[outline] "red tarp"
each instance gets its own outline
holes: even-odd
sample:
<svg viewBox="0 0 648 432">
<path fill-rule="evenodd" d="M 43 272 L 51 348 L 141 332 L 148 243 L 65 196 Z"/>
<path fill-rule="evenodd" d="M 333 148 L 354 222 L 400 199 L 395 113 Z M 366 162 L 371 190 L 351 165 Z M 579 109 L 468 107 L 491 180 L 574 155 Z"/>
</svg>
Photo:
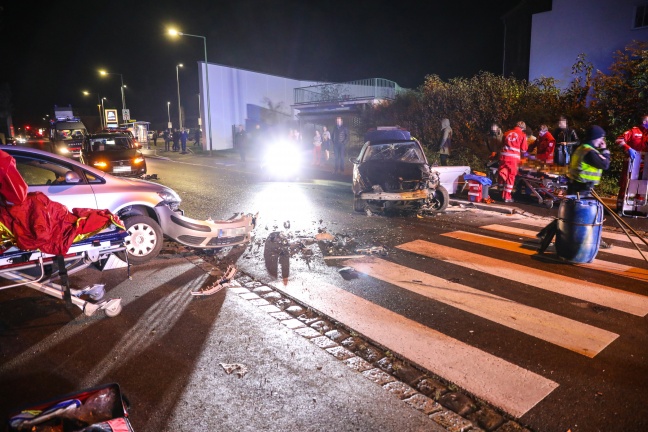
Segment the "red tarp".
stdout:
<svg viewBox="0 0 648 432">
<path fill-rule="evenodd" d="M 40 250 L 45 253 L 64 255 L 77 237 L 87 237 L 107 227 L 113 222 L 119 226 L 123 226 L 120 220 L 108 210 L 103 210 L 76 208 L 71 212 L 62 204 L 52 201 L 45 195 L 39 192 L 27 193 L 27 186 L 17 169 L 14 158 L 0 149 L 0 194 L 4 201 L 4 205 L 0 206 L 0 220 L 3 240 L 8 240 L 22 250 Z M 3 249 L 12 246 L 5 243 Z"/>
</svg>

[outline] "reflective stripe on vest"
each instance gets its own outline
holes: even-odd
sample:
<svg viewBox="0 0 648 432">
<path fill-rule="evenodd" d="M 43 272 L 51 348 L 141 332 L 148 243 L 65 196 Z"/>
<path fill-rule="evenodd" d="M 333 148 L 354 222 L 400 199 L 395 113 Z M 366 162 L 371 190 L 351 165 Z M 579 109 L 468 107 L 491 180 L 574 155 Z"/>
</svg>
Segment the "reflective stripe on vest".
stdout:
<svg viewBox="0 0 648 432">
<path fill-rule="evenodd" d="M 568 177 L 573 180 L 583 183 L 593 182 L 595 185 L 599 184 L 601 178 L 602 170 L 584 162 L 585 155 L 590 151 L 596 150 L 589 144 L 583 144 L 578 147 L 572 156 L 570 163 Z"/>
</svg>

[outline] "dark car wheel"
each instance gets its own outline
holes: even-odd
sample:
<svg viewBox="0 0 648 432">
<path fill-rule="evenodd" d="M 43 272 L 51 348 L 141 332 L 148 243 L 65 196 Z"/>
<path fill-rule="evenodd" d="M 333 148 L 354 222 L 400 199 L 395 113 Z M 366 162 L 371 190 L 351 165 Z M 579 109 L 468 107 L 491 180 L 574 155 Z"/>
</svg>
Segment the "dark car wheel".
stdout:
<svg viewBox="0 0 648 432">
<path fill-rule="evenodd" d="M 430 196 L 430 208 L 435 211 L 438 212 L 444 211 L 447 207 L 449 202 L 449 195 L 447 190 L 443 186 L 439 185 L 436 189 L 433 195 Z"/>
<path fill-rule="evenodd" d="M 123 220 L 124 224 L 129 235 L 125 240 L 126 251 L 128 254 L 128 261 L 132 264 L 143 264 L 155 258 L 159 253 L 163 245 L 163 235 L 162 230 L 158 223 L 150 217 L 142 215 L 134 215 Z"/>
</svg>

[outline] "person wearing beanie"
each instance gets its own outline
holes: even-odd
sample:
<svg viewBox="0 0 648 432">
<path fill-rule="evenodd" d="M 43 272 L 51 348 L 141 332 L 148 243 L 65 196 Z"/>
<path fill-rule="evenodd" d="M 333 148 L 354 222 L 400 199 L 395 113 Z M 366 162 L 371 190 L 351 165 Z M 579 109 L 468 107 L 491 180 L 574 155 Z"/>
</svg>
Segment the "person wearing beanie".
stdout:
<svg viewBox="0 0 648 432">
<path fill-rule="evenodd" d="M 585 142 L 578 147 L 573 154 L 569 165 L 568 178 L 568 187 L 567 194 L 570 195 L 580 194 L 582 196 L 588 196 L 594 186 L 598 185 L 601 179 L 602 171 L 608 169 L 610 165 L 610 151 L 606 148 L 605 137 L 606 133 L 600 126 L 594 125 L 587 129 Z"/>
<path fill-rule="evenodd" d="M 527 152 L 528 148 L 527 141 L 527 137 L 525 133 L 526 125 L 523 121 L 518 121 L 514 129 L 507 131 L 504 135 L 502 148 L 500 154 L 500 160 L 498 176 L 500 185 L 503 185 L 502 199 L 507 203 L 515 201 L 512 198 L 512 193 L 517 173 L 521 155 Z"/>
</svg>

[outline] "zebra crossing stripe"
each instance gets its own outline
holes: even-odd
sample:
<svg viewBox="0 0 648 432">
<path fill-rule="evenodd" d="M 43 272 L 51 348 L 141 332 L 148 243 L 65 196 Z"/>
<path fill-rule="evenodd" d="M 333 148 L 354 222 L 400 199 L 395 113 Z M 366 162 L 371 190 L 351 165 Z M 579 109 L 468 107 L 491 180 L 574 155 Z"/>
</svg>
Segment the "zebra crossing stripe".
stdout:
<svg viewBox="0 0 648 432">
<path fill-rule="evenodd" d="M 508 234 L 516 235 L 529 238 L 536 238 L 537 231 L 497 224 L 492 224 L 479 227 L 482 229 Z M 603 250 L 603 252 L 630 258 L 643 260 L 643 257 L 636 248 L 628 248 L 617 246 L 612 248 Z M 603 233 L 602 237 L 610 238 L 610 236 Z M 648 257 L 648 251 L 643 253 Z M 629 240 L 626 236 L 625 240 Z"/>
<path fill-rule="evenodd" d="M 382 307 L 338 287 L 325 283 L 316 285 L 291 283 L 281 288 L 282 292 L 306 304 L 396 353 L 400 353 L 415 364 L 449 381 L 510 414 L 519 418 L 527 412 L 559 386 L 556 382 L 464 343 Z M 358 262 L 354 261 L 350 263 L 355 266 Z"/>
<path fill-rule="evenodd" d="M 526 217 L 518 217 L 520 218 L 510 219 L 510 223 L 511 222 L 542 228 L 548 225 L 552 221 L 555 219 L 551 218 L 544 218 L 542 219 Z M 613 232 L 602 231 L 602 237 L 608 239 L 621 241 L 630 242 L 626 234 Z M 637 239 L 634 240 L 637 241 Z"/>
<path fill-rule="evenodd" d="M 443 236 L 468 242 L 510 251 L 527 255 L 536 255 L 540 244 L 527 242 L 522 243 L 499 239 L 487 236 L 461 231 L 455 231 L 442 234 Z M 571 265 L 604 272 L 638 280 L 648 282 L 648 270 L 636 267 L 611 262 L 598 259 L 594 259 L 592 263 L 574 264 Z M 556 256 L 545 254 L 545 257 L 561 262 Z"/>
<path fill-rule="evenodd" d="M 595 356 L 617 338 L 618 334 L 532 307 L 498 296 L 413 269 L 375 257 L 371 257 L 365 260 L 350 262 L 355 270 L 418 294 L 427 297 L 543 340 L 591 358 Z"/>
<path fill-rule="evenodd" d="M 426 241 L 418 240 L 396 246 L 397 248 L 488 274 L 500 277 L 504 274 L 507 279 L 545 290 L 614 309 L 642 317 L 648 315 L 648 297 L 558 274 L 521 265 Z"/>
</svg>

